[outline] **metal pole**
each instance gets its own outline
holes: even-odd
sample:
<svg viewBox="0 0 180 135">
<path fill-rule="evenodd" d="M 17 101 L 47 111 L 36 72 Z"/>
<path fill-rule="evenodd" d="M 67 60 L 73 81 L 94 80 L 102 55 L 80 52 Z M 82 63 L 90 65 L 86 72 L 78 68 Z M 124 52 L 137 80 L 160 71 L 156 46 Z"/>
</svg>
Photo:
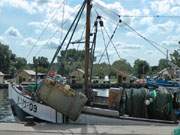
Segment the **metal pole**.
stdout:
<svg viewBox="0 0 180 135">
<path fill-rule="evenodd" d="M 38 84 L 38 72 L 37 74 L 38 70 L 37 72 L 38 65 L 36 60 L 35 68 L 36 72 L 36 85 L 35 89 L 37 90 Z"/>
<path fill-rule="evenodd" d="M 39 71 L 37 71 L 38 65 L 38 61 L 35 56 L 34 58 L 33 56 L 33 61 L 35 68 L 35 81 L 36 85 L 35 88 L 37 91 L 37 85 L 38 77 L 36 76 L 38 76 L 37 72 Z"/>
<path fill-rule="evenodd" d="M 85 90 L 85 93 L 88 98 L 88 100 L 90 100 L 90 96 L 91 92 L 89 88 L 89 62 L 90 62 L 89 58 L 90 52 L 89 54 L 90 48 L 89 49 L 90 35 L 90 23 L 91 7 L 91 0 L 87 0 L 86 9 L 86 28 L 85 43 L 85 74 L 84 78 L 85 76 L 84 80 L 85 78 L 84 82 L 85 88 L 84 86 Z"/>
<path fill-rule="evenodd" d="M 98 19 L 97 21 L 98 17 L 94 23 L 94 27 L 95 27 L 94 31 L 93 44 L 92 42 L 91 53 L 92 57 L 91 58 L 91 62 L 90 75 L 90 82 L 92 86 L 92 74 L 93 68 L 94 56 L 94 52 L 95 54 L 94 50 L 95 52 L 96 42 L 97 35 L 98 25 Z"/>
<path fill-rule="evenodd" d="M 166 52 L 167 50 L 166 54 L 167 52 L 167 54 L 166 58 L 168 62 L 169 58 L 169 50 L 167 48 Z"/>
</svg>

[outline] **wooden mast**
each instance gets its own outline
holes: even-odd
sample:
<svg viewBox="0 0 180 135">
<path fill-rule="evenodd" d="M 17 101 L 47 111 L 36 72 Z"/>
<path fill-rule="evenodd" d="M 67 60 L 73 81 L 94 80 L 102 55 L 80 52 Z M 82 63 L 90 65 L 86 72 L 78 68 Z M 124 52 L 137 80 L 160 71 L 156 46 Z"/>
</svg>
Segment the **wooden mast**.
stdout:
<svg viewBox="0 0 180 135">
<path fill-rule="evenodd" d="M 90 60 L 89 56 L 90 58 L 90 54 L 89 50 L 90 52 L 90 46 L 89 48 L 90 44 L 90 23 L 91 7 L 91 0 L 87 0 L 86 9 L 86 28 L 85 43 L 85 78 L 84 83 L 85 93 L 88 98 L 89 102 L 91 97 L 91 92 L 89 88 L 89 68 Z"/>
</svg>

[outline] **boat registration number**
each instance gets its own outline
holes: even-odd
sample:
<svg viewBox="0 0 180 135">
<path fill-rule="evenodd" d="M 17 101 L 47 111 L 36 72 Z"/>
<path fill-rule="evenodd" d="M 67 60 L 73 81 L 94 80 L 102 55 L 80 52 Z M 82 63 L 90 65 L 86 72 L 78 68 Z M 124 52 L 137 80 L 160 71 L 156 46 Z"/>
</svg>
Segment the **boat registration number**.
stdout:
<svg viewBox="0 0 180 135">
<path fill-rule="evenodd" d="M 18 97 L 18 104 L 22 106 L 24 108 L 29 109 L 29 111 L 36 112 L 37 112 L 37 105 L 32 103 L 33 102 L 29 102 L 25 99 L 20 97 Z"/>
</svg>

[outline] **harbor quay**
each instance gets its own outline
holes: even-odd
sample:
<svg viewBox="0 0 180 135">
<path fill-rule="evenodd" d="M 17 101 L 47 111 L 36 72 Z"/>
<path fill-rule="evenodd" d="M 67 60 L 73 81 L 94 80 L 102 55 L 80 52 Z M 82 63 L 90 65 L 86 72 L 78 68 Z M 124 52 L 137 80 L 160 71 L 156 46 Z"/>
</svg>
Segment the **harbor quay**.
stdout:
<svg viewBox="0 0 180 135">
<path fill-rule="evenodd" d="M 150 135 L 173 135 L 174 133 L 174 129 L 177 128 L 177 125 L 167 124 L 149 123 L 145 122 L 137 123 L 139 122 L 125 121 L 126 124 L 116 125 L 100 125 L 96 125 L 76 124 L 53 124 L 41 123 L 37 123 L 33 126 L 25 126 L 25 123 L 0 123 L 0 135 L 60 135 L 69 134 L 67 135 L 74 134 L 78 134 L 76 135 L 83 134 L 89 134 L 93 135 L 97 134 L 104 135 Z"/>
</svg>

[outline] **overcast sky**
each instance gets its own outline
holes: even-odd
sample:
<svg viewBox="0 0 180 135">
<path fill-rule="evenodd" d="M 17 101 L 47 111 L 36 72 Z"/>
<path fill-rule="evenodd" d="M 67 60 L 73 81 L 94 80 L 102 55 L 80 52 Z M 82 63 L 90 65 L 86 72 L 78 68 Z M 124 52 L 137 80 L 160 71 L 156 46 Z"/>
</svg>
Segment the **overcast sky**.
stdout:
<svg viewBox="0 0 180 135">
<path fill-rule="evenodd" d="M 82 4 L 82 0 L 9 0 L 0 0 L 0 41 L 10 46 L 10 49 L 18 56 L 27 58 L 29 63 L 31 61 L 33 56 L 43 56 L 48 57 L 50 61 L 56 49 L 62 40 L 76 13 Z M 101 15 L 104 22 L 104 26 L 110 36 L 118 23 L 118 18 L 117 14 L 122 15 L 121 19 L 145 37 L 156 42 L 156 46 L 166 54 L 166 47 L 171 54 L 176 49 L 180 47 L 178 43 L 180 39 L 180 0 L 93 0 L 92 17 L 92 23 L 94 20 L 97 13 Z M 132 64 L 138 58 L 146 60 L 152 65 L 157 65 L 160 58 L 165 58 L 165 55 L 163 54 L 141 38 L 137 36 L 138 35 L 123 24 L 120 24 L 114 37 L 113 42 L 116 46 L 120 57 L 125 59 Z M 104 49 L 104 42 L 102 36 L 101 29 L 99 29 L 97 42 L 96 55 L 98 59 Z M 73 40 L 80 39 L 84 30 L 85 22 L 84 15 L 80 21 Z M 111 62 L 120 58 L 111 44 L 109 44 L 108 51 Z M 76 45 L 71 45 L 70 48 L 84 49 L 82 43 L 80 46 Z M 105 43 L 107 44 L 109 38 L 102 27 L 105 38 Z M 105 55 L 102 60 L 107 62 Z"/>
</svg>

